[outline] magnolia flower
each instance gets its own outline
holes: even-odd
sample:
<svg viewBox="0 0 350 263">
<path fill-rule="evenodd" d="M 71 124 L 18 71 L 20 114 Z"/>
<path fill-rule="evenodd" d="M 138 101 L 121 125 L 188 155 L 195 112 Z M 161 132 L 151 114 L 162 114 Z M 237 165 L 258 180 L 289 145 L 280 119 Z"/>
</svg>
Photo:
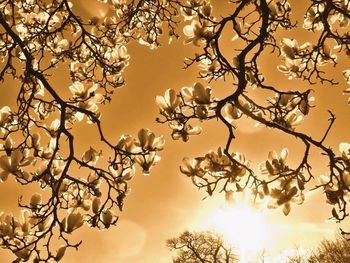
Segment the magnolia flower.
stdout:
<svg viewBox="0 0 350 263">
<path fill-rule="evenodd" d="M 342 155 L 342 159 L 345 161 L 349 161 L 350 159 L 350 144 L 345 142 L 341 142 L 339 146 L 339 150 Z"/>
<path fill-rule="evenodd" d="M 183 163 L 180 167 L 180 170 L 181 172 L 189 177 L 197 176 L 201 177 L 204 176 L 204 171 L 201 167 L 201 161 L 197 159 L 192 159 L 185 157 L 187 158 L 183 158 Z"/>
<path fill-rule="evenodd" d="M 235 176 L 239 176 L 241 177 L 245 175 L 246 175 L 247 171 L 246 166 L 247 168 L 250 164 L 251 163 L 247 160 L 246 160 L 244 155 L 238 152 L 234 152 L 232 156 L 240 165 L 235 165 L 237 164 L 231 165 L 231 168 L 232 172 Z"/>
<path fill-rule="evenodd" d="M 337 55 L 333 54 L 331 54 L 331 50 L 329 46 L 325 44 L 324 44 L 322 48 L 323 53 L 322 56 L 318 56 L 317 60 L 317 64 L 320 66 L 323 66 L 327 64 L 330 60 L 335 61 L 337 60 Z"/>
<path fill-rule="evenodd" d="M 290 213 L 291 207 L 291 206 L 290 202 L 286 202 L 283 207 L 283 212 L 285 216 L 286 214 L 286 216 Z"/>
<path fill-rule="evenodd" d="M 220 146 L 217 151 L 218 152 L 210 151 L 205 156 L 204 163 L 205 169 L 212 172 L 216 172 L 220 174 L 227 171 L 226 168 L 227 168 L 232 164 L 228 156 L 224 153 L 222 148 Z"/>
<path fill-rule="evenodd" d="M 204 22 L 201 24 L 196 20 L 192 20 L 191 24 L 184 27 L 183 31 L 185 35 L 185 36 L 189 39 L 185 40 L 185 44 L 193 43 L 196 46 L 200 46 L 200 43 L 204 41 L 212 36 L 212 33 L 208 26 L 206 22 Z"/>
<path fill-rule="evenodd" d="M 350 84 L 350 69 L 345 70 L 343 71 L 343 75 L 347 82 L 347 84 Z"/>
<path fill-rule="evenodd" d="M 57 262 L 61 260 L 65 254 L 67 246 L 60 246 L 60 247 L 57 251 L 57 253 L 54 259 L 56 260 L 54 261 L 58 261 Z"/>
<path fill-rule="evenodd" d="M 135 161 L 142 167 L 144 176 L 145 175 L 149 175 L 151 167 L 158 163 L 160 161 L 160 157 L 155 153 L 157 152 L 150 152 L 149 154 L 143 155 L 138 155 L 135 157 Z"/>
<path fill-rule="evenodd" d="M 296 105 L 300 102 L 301 98 L 298 96 L 293 94 L 285 93 L 280 95 L 277 94 L 274 100 L 274 101 L 278 102 L 278 106 L 282 108 L 283 109 L 290 110 L 294 109 Z"/>
<path fill-rule="evenodd" d="M 301 194 L 298 195 L 298 188 L 295 186 L 288 185 L 290 186 L 285 186 L 285 188 L 284 189 L 276 188 L 272 188 L 269 192 L 270 197 L 274 199 L 269 202 L 268 207 L 273 209 L 283 205 L 283 214 L 288 215 L 291 209 L 291 202 L 295 202 L 300 203 L 304 201 L 304 196 Z"/>
<path fill-rule="evenodd" d="M 79 100 L 86 100 L 96 95 L 95 92 L 97 90 L 98 86 L 98 84 L 91 84 L 89 88 L 86 88 L 83 83 L 79 82 L 80 81 L 75 81 L 69 88 L 72 94 L 73 94 L 73 98 Z"/>
<path fill-rule="evenodd" d="M 191 87 L 183 87 L 180 92 L 181 96 L 186 103 L 192 103 L 193 105 L 193 88 Z"/>
<path fill-rule="evenodd" d="M 198 66 L 200 70 L 199 73 L 202 77 L 207 78 L 209 78 L 213 76 L 220 68 L 220 64 L 217 60 L 213 60 L 206 58 L 201 60 L 199 66 Z"/>
<path fill-rule="evenodd" d="M 300 46 L 300 47 L 295 39 L 291 39 L 285 38 L 282 41 L 282 46 L 281 51 L 284 57 L 284 61 L 285 65 L 280 65 L 276 68 L 280 71 L 286 75 L 289 76 L 289 79 L 296 78 L 298 78 L 299 74 L 298 73 L 304 69 L 305 69 L 306 65 L 304 61 L 300 58 L 303 53 L 304 53 L 306 49 L 307 51 L 311 45 L 309 42 L 307 42 Z"/>
<path fill-rule="evenodd" d="M 75 213 L 73 212 L 69 214 L 67 218 L 66 216 L 61 223 L 65 232 L 70 233 L 75 230 L 79 228 L 83 225 L 84 222 L 83 217 L 80 213 Z"/>
<path fill-rule="evenodd" d="M 14 142 L 10 136 L 9 135 L 6 139 L 4 144 L 3 147 L 6 151 L 11 151 L 13 148 Z"/>
<path fill-rule="evenodd" d="M 130 135 L 122 135 L 119 140 L 119 141 L 116 146 L 117 150 L 118 149 L 124 150 L 128 152 L 135 153 L 137 148 L 136 147 L 136 142 L 135 138 L 134 138 Z"/>
<path fill-rule="evenodd" d="M 72 207 L 81 208 L 86 211 L 89 211 L 91 207 L 92 202 L 91 199 L 91 194 L 87 191 L 89 190 L 83 190 L 82 192 L 81 190 L 81 194 L 74 196 L 72 200 L 73 201 L 71 205 Z M 74 192 L 73 193 L 74 195 Z"/>
<path fill-rule="evenodd" d="M 97 214 L 99 211 L 101 207 L 101 203 L 102 203 L 100 198 L 97 197 L 96 196 L 92 202 L 92 210 L 94 214 Z"/>
<path fill-rule="evenodd" d="M 298 44 L 296 40 L 295 39 L 291 39 L 285 38 L 282 41 L 282 46 L 281 50 L 283 55 L 284 55 L 288 58 L 292 60 L 296 58 L 295 57 L 298 53 Z"/>
<path fill-rule="evenodd" d="M 64 168 L 65 162 L 65 161 L 60 159 L 56 159 L 52 162 L 51 169 L 51 174 L 54 176 L 60 175 Z"/>
<path fill-rule="evenodd" d="M 172 89 L 168 89 L 165 93 L 164 97 L 162 96 L 156 96 L 156 102 L 161 111 L 161 113 L 166 113 L 166 115 L 169 115 L 175 113 L 177 108 L 180 104 L 181 102 L 175 91 Z"/>
<path fill-rule="evenodd" d="M 10 214 L 5 215 L 2 211 L 0 214 L 0 233 L 2 237 L 6 237 L 13 238 L 15 235 L 15 229 L 20 226 L 20 225 L 17 219 Z"/>
<path fill-rule="evenodd" d="M 285 59 L 285 65 L 278 65 L 277 68 L 278 70 L 287 76 L 288 76 L 288 79 L 298 78 L 300 73 L 305 67 L 305 63 L 300 59 L 296 59 L 292 60 L 288 59 Z"/>
<path fill-rule="evenodd" d="M 39 149 L 40 145 L 40 134 L 36 133 L 34 133 L 31 135 L 31 139 L 32 145 L 35 149 Z"/>
<path fill-rule="evenodd" d="M 42 196 L 39 194 L 36 194 L 32 195 L 32 196 L 30 200 L 30 207 L 35 209 L 39 207 L 38 206 L 42 204 Z"/>
<path fill-rule="evenodd" d="M 121 178 L 124 181 L 128 181 L 132 179 L 135 174 L 135 167 L 131 161 L 131 159 L 129 159 L 130 161 L 130 163 L 124 161 L 123 165 L 116 164 L 118 163 L 111 164 L 108 168 L 110 172 L 115 179 L 118 183 Z"/>
<path fill-rule="evenodd" d="M 288 149 L 284 147 L 279 155 L 276 151 L 273 151 L 269 152 L 268 156 L 268 160 L 267 160 L 259 165 L 259 169 L 263 174 L 267 174 L 272 176 L 277 175 L 284 172 L 288 170 L 286 163 L 287 158 L 288 154 Z"/>
<path fill-rule="evenodd" d="M 273 1 L 269 1 L 268 6 L 268 7 L 270 10 L 270 15 L 274 18 L 276 18 L 280 16 L 283 16 L 285 12 L 287 12 L 291 10 L 291 8 L 289 2 L 285 1 L 275 0 Z"/>
<path fill-rule="evenodd" d="M 32 225 L 37 223 L 36 219 L 29 210 L 23 209 L 21 212 L 20 221 L 19 219 L 20 228 L 17 229 L 16 233 L 19 235 L 25 236 L 29 234 L 30 230 L 32 230 Z"/>
<path fill-rule="evenodd" d="M 114 214 L 114 212 L 109 209 L 104 211 L 103 211 L 101 215 L 101 218 L 103 223 L 106 228 L 109 228 L 110 225 L 115 223 L 116 222 L 116 218 Z"/>
<path fill-rule="evenodd" d="M 155 134 L 148 129 L 141 129 L 138 134 L 138 138 L 139 140 L 138 144 L 142 149 L 149 150 L 159 150 L 157 151 L 163 150 L 163 149 L 165 142 L 163 136 L 156 137 Z"/>
<path fill-rule="evenodd" d="M 0 109 L 0 127 L 4 128 L 9 121 L 9 118 L 11 114 L 11 110 L 10 107 L 6 106 L 5 106 Z"/>
<path fill-rule="evenodd" d="M 122 178 L 124 181 L 128 181 L 132 179 L 135 173 L 135 168 L 136 167 L 133 166 L 123 169 L 121 174 Z"/>
<path fill-rule="evenodd" d="M 96 164 L 98 160 L 102 155 L 102 151 L 98 152 L 94 149 L 91 146 L 90 149 L 85 152 L 84 153 L 82 157 L 82 161 L 88 164 L 89 165 L 96 165 Z"/>
<path fill-rule="evenodd" d="M 126 46 L 122 45 L 121 45 L 114 47 L 104 53 L 104 58 L 107 59 L 110 64 L 117 62 L 121 63 L 125 61 L 129 60 L 130 57 L 128 53 L 127 54 L 127 50 Z M 127 65 L 125 63 L 119 65 L 123 65 L 123 68 Z"/>
<path fill-rule="evenodd" d="M 183 125 L 179 125 L 173 124 L 170 123 L 169 125 L 171 129 L 173 129 L 172 133 L 171 135 L 174 140 L 177 140 L 181 138 L 184 142 L 188 141 L 190 135 L 198 135 L 200 134 L 202 130 L 201 127 L 197 126 L 192 127 L 191 125 L 187 123 Z"/>
<path fill-rule="evenodd" d="M 0 168 L 3 170 L 0 174 L 0 180 L 3 182 L 7 180 L 9 174 L 14 174 L 27 180 L 29 176 L 28 172 L 23 171 L 22 172 L 21 167 L 27 166 L 33 162 L 34 158 L 35 157 L 29 156 L 27 155 L 29 154 L 23 154 L 23 152 L 19 149 L 15 149 L 17 150 L 12 151 L 10 156 L 4 155 L 0 157 Z"/>
<path fill-rule="evenodd" d="M 28 34 L 28 28 L 25 24 L 21 23 L 18 23 L 15 28 L 16 28 L 16 30 L 18 33 L 21 39 L 25 39 L 29 37 L 28 36 L 31 34 Z"/>
<path fill-rule="evenodd" d="M 303 115 L 299 114 L 298 115 L 299 111 L 295 110 L 290 112 L 285 116 L 283 125 L 287 128 L 291 130 L 294 130 L 295 126 L 299 125 L 302 121 L 303 119 Z"/>
<path fill-rule="evenodd" d="M 59 54 L 65 51 L 69 50 L 70 46 L 70 44 L 68 40 L 67 39 L 63 39 L 57 35 L 56 36 L 53 40 L 48 42 L 50 48 L 49 50 Z"/>
<path fill-rule="evenodd" d="M 71 74 L 72 74 L 77 78 L 83 78 L 87 73 L 87 68 L 89 67 L 89 63 L 81 63 L 77 61 L 72 61 L 70 64 L 70 70 Z"/>
<path fill-rule="evenodd" d="M 52 138 L 56 138 L 57 132 L 58 132 L 60 128 L 61 122 L 59 119 L 56 119 L 52 121 L 50 127 L 46 130 L 50 133 L 49 134 Z"/>
<path fill-rule="evenodd" d="M 37 114 L 41 120 L 42 120 L 46 119 L 49 115 L 51 111 L 51 106 L 52 105 L 41 102 L 37 102 L 39 103 L 34 104 L 34 109 Z"/>
<path fill-rule="evenodd" d="M 200 83 L 195 83 L 193 87 L 193 97 L 195 102 L 199 104 L 209 104 L 211 101 L 211 93 L 212 91 L 210 87 L 205 87 Z"/>
<path fill-rule="evenodd" d="M 191 102 L 193 101 L 198 104 L 209 104 L 211 101 L 211 95 L 212 91 L 210 87 L 209 86 L 205 87 L 200 83 L 195 83 L 193 87 L 183 87 L 181 90 L 181 94 L 184 99 L 185 102 Z"/>
<path fill-rule="evenodd" d="M 148 35 L 147 38 L 141 37 L 139 37 L 138 42 L 141 45 L 147 46 L 149 49 L 153 50 L 157 48 L 158 46 L 157 37 L 157 33 L 155 33 L 154 31 Z"/>
<path fill-rule="evenodd" d="M 321 174 L 318 178 L 319 183 L 322 185 L 324 185 L 332 183 L 329 176 L 327 175 L 322 174 L 322 176 Z M 332 189 L 327 189 L 330 190 Z"/>
<path fill-rule="evenodd" d="M 318 4 L 309 8 L 305 16 L 303 27 L 304 28 L 308 30 L 314 30 L 318 31 L 323 29 L 322 16 L 324 9 L 324 5 L 320 4 Z"/>
<path fill-rule="evenodd" d="M 17 261 L 18 262 L 19 262 L 23 260 L 25 262 L 29 260 L 31 253 L 31 249 L 28 247 L 21 249 L 13 253 L 21 260 Z"/>
<path fill-rule="evenodd" d="M 204 5 L 199 9 L 201 14 L 206 17 L 210 17 L 212 13 L 212 6 L 208 4 L 207 4 L 205 5 Z"/>
<path fill-rule="evenodd" d="M 347 28 L 348 27 L 350 23 L 350 19 L 345 15 L 343 14 L 337 13 L 338 17 L 337 15 L 337 21 L 339 22 L 339 26 L 343 28 Z"/>
<path fill-rule="evenodd" d="M 81 101 L 77 103 L 77 106 L 80 108 L 84 109 L 93 113 L 95 113 L 94 116 L 98 119 L 100 118 L 101 114 L 102 113 L 97 113 L 98 109 L 97 103 L 98 104 L 99 104 L 103 103 L 104 99 L 102 94 L 95 94 L 94 96 L 89 99 L 85 101 Z M 76 111 L 75 117 L 78 121 L 82 121 L 85 115 L 85 114 L 79 111 L 77 113 Z M 94 122 L 93 121 L 90 117 L 86 122 L 90 124 Z"/>
<path fill-rule="evenodd" d="M 350 84 L 350 69 L 346 69 L 348 70 L 343 71 L 343 75 L 347 82 L 347 84 Z M 343 91 L 343 95 L 346 95 L 350 94 L 350 87 L 348 88 L 347 89 Z M 349 96 L 348 102 L 350 105 L 350 98 Z"/>
<path fill-rule="evenodd" d="M 43 84 L 39 79 L 36 86 L 35 94 L 38 96 L 42 96 L 42 98 L 45 94 L 45 88 Z"/>
<path fill-rule="evenodd" d="M 224 108 L 224 111 L 226 116 L 230 121 L 235 120 L 241 118 L 241 117 L 243 113 L 234 105 L 230 104 L 226 104 Z"/>
<path fill-rule="evenodd" d="M 51 215 L 49 216 L 43 221 L 38 224 L 38 228 L 39 232 L 43 232 L 44 231 L 52 224 L 53 220 L 53 216 Z"/>
</svg>

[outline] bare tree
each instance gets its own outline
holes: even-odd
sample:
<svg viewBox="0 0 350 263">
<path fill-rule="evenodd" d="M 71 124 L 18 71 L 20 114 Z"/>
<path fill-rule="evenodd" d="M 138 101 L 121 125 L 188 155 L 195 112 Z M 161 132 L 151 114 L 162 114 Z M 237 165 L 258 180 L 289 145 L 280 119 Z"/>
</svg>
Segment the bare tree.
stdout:
<svg viewBox="0 0 350 263">
<path fill-rule="evenodd" d="M 179 237 L 167 240 L 167 246 L 168 248 L 177 252 L 177 255 L 173 259 L 173 263 L 229 263 L 238 262 L 238 257 L 235 252 L 233 248 L 226 244 L 225 244 L 223 239 L 218 235 L 208 231 L 202 232 L 194 232 L 184 231 Z"/>
<path fill-rule="evenodd" d="M 301 256 L 299 255 L 295 257 L 290 259 L 289 262 L 302 263 L 302 262 L 315 263 L 345 263 L 350 261 L 350 244 L 348 240 L 344 236 L 340 236 L 334 240 L 326 240 L 322 241 L 318 247 L 311 251 L 310 256 Z"/>
</svg>

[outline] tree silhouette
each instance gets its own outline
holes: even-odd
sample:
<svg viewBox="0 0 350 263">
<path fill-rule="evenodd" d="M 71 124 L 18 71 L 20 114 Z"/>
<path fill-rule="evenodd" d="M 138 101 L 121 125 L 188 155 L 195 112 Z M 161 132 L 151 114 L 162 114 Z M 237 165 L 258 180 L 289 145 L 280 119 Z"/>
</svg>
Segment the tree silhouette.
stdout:
<svg viewBox="0 0 350 263">
<path fill-rule="evenodd" d="M 238 262 L 238 258 L 234 251 L 234 249 L 228 245 L 224 243 L 224 240 L 218 235 L 211 232 L 194 232 L 184 231 L 179 237 L 167 240 L 167 247 L 171 250 L 177 251 L 177 255 L 173 259 L 174 263 L 218 263 L 229 263 Z"/>
<path fill-rule="evenodd" d="M 329 77 L 322 67 L 329 65 L 337 66 L 339 55 L 346 57 L 350 54 L 349 18 L 350 4 L 349 0 L 311 0 L 302 25 L 290 20 L 292 7 L 287 0 L 230 0 L 230 14 L 215 17 L 210 0 L 102 0 L 112 11 L 103 19 L 82 19 L 68 0 L 5 0 L 0 2 L 0 43 L 1 65 L 0 78 L 3 82 L 10 78 L 18 81 L 17 105 L 13 107 L 5 106 L 0 109 L 0 178 L 3 183 L 10 177 L 22 185 L 37 184 L 45 191 L 45 195 L 33 194 L 28 203 L 20 199 L 21 217 L 0 213 L 0 235 L 2 247 L 11 250 L 17 257 L 16 262 L 32 260 L 36 262 L 60 261 L 68 247 L 78 248 L 79 244 L 70 242 L 70 234 L 84 225 L 104 230 L 117 222 L 116 209 L 121 209 L 137 164 L 147 176 L 152 166 L 159 161 L 158 152 L 163 149 L 164 140 L 147 129 L 141 129 L 136 137 L 123 134 L 116 144 L 106 137 L 101 124 L 102 118 L 98 108 L 111 100 L 114 90 L 124 84 L 123 71 L 128 64 L 127 43 L 134 40 L 153 49 L 159 46 L 161 36 L 165 31 L 169 40 L 180 37 L 179 30 L 183 19 L 186 24 L 183 29 L 186 44 L 194 45 L 200 51 L 185 60 L 185 69 L 199 62 L 199 76 L 205 83 L 223 79 L 232 91 L 229 95 L 219 98 L 213 96 L 211 87 L 198 82 L 177 92 L 171 88 L 156 98 L 162 116 L 156 121 L 170 125 L 173 139 L 189 140 L 190 136 L 201 134 L 201 128 L 195 124 L 196 120 L 202 121 L 219 120 L 229 133 L 225 145 L 195 159 L 185 158 L 180 170 L 199 188 L 204 188 L 210 196 L 215 192 L 225 192 L 228 198 L 249 187 L 254 197 L 270 199 L 269 207 L 282 206 L 286 216 L 290 211 L 292 201 L 301 204 L 304 200 L 304 191 L 313 187 L 311 181 L 320 179 L 315 188 L 323 188 L 328 202 L 333 206 L 332 215 L 338 222 L 346 218 L 350 181 L 350 143 L 340 142 L 339 151 L 332 149 L 325 143 L 335 121 L 335 114 L 329 111 L 329 123 L 320 139 L 297 128 L 312 109 L 312 90 L 297 89 L 286 91 L 282 85 L 272 86 L 262 71 L 261 55 L 271 52 L 281 56 L 281 65 L 277 68 L 290 79 L 299 79 L 312 84 L 326 83 L 337 85 L 337 81 Z M 267 159 L 254 168 L 242 153 L 233 152 L 233 143 L 236 138 L 235 127 L 246 117 L 298 140 L 304 145 L 304 152 L 299 164 L 293 167 L 287 164 L 288 149 L 270 152 Z M 92 146 L 88 149 L 79 150 L 75 142 L 74 129 L 80 122 L 86 122 L 96 127 L 97 137 L 110 152 L 103 152 L 105 162 L 100 159 L 102 152 Z M 275 34 L 301 26 L 317 39 L 314 43 L 298 44 L 295 39 L 283 38 L 280 42 Z M 315 149 L 327 158 L 329 168 L 322 177 L 312 173 L 309 153 Z M 56 69 L 65 69 L 70 77 L 69 93 L 49 81 Z M 261 90 L 266 94 L 266 103 L 255 100 L 254 92 Z M 229 55 L 222 49 L 228 38 L 227 44 L 233 47 Z M 350 84 L 350 69 L 342 72 L 346 81 Z M 57 241 L 61 244 L 57 250 Z M 350 93 L 350 88 L 343 93 Z"/>
<path fill-rule="evenodd" d="M 344 263 L 349 262 L 350 258 L 350 242 L 342 236 L 332 240 L 325 240 L 320 243 L 317 248 L 310 252 L 310 256 L 297 256 L 293 258 L 289 258 L 291 263 L 299 263 L 303 262 L 314 263 Z"/>
</svg>

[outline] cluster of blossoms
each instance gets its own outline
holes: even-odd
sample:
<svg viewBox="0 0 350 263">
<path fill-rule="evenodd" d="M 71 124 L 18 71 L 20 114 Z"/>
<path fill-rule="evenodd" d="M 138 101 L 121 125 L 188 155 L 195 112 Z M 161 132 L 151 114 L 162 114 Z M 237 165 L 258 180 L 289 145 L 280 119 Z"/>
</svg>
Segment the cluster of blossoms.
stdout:
<svg viewBox="0 0 350 263">
<path fill-rule="evenodd" d="M 342 207 L 342 204 L 346 204 L 346 203 L 350 198 L 350 144 L 345 142 L 341 142 L 339 146 L 340 157 L 337 159 L 337 163 L 331 166 L 331 171 L 329 175 L 321 175 L 319 178 L 319 186 L 323 188 L 326 194 L 327 200 L 328 203 L 337 207 L 339 206 Z M 343 219 L 336 211 L 335 207 L 332 211 L 333 215 L 336 220 L 340 220 Z M 340 208 L 339 211 L 343 212 Z"/>
<path fill-rule="evenodd" d="M 276 94 L 274 98 L 270 98 L 268 102 L 272 105 L 270 113 L 270 118 L 273 122 L 290 130 L 294 130 L 296 126 L 302 122 L 304 116 L 308 115 L 310 108 L 310 102 L 314 101 L 314 97 L 309 97 L 309 91 L 305 91 L 307 92 L 297 94 L 292 92 L 288 93 L 290 92 L 280 94 Z"/>
<path fill-rule="evenodd" d="M 304 17 L 303 28 L 311 32 L 321 32 L 317 44 L 313 45 L 306 43 L 299 47 L 295 40 L 284 39 L 282 42 L 282 52 L 284 64 L 278 67 L 280 71 L 292 78 L 301 78 L 305 79 L 311 83 L 314 83 L 313 76 L 322 82 L 326 81 L 332 84 L 337 84 L 334 80 L 326 77 L 320 67 L 331 63 L 336 66 L 337 61 L 337 57 L 332 50 L 339 52 L 344 51 L 348 55 L 350 50 L 349 41 L 349 18 L 348 14 L 350 9 L 348 0 L 335 0 L 333 1 L 321 1 L 313 2 L 309 7 Z"/>
<path fill-rule="evenodd" d="M 305 198 L 304 197 L 303 190 L 305 189 L 304 184 L 305 178 L 301 170 L 294 170 L 287 165 L 288 149 L 284 148 L 280 154 L 274 151 L 269 152 L 267 160 L 259 164 L 259 168 L 263 176 L 267 176 L 266 180 L 263 180 L 261 184 L 261 190 L 265 196 L 269 196 L 271 200 L 268 204 L 268 208 L 275 208 L 279 206 L 283 206 L 283 214 L 288 215 L 291 209 L 291 203 L 303 204 Z"/>
<path fill-rule="evenodd" d="M 316 2 L 312 5 L 311 5 L 306 13 L 305 18 L 303 24 L 303 28 L 314 31 L 320 31 L 324 29 L 325 23 L 329 23 L 331 30 L 335 30 L 340 27 L 341 28 L 345 28 L 349 26 L 349 19 L 345 12 L 350 12 L 350 5 L 348 0 L 337 0 L 331 2 L 337 8 L 330 10 L 325 11 L 327 4 L 321 1 L 320 2 Z M 345 13 L 341 12 L 344 11 Z"/>
<path fill-rule="evenodd" d="M 315 68 L 323 66 L 329 63 L 336 63 L 337 57 L 336 55 L 331 53 L 330 47 L 326 43 L 321 47 L 314 47 L 311 43 L 307 42 L 299 46 L 295 39 L 290 39 L 284 38 L 282 41 L 281 54 L 282 52 L 282 59 L 285 65 L 279 65 L 278 68 L 279 71 L 288 76 L 288 79 L 302 78 L 309 78 L 310 74 L 313 74 L 316 70 Z"/>
<path fill-rule="evenodd" d="M 177 8 L 178 3 L 177 0 L 173 0 L 165 1 L 161 0 L 151 1 L 139 1 L 136 5 L 136 3 L 124 0 L 98 0 L 101 2 L 108 4 L 115 14 L 111 19 L 113 25 L 117 26 L 117 30 L 122 34 L 124 39 L 127 41 L 131 39 L 137 40 L 139 44 L 147 46 L 151 49 L 159 48 L 159 36 L 163 34 L 164 27 L 168 27 L 169 42 L 173 38 L 179 38 L 176 32 L 177 18 L 179 16 L 179 12 Z"/>
<path fill-rule="evenodd" d="M 205 44 L 210 41 L 213 35 L 214 23 L 215 19 L 212 15 L 212 7 L 210 1 L 204 0 L 191 0 L 187 2 L 187 6 L 181 9 L 183 17 L 184 17 L 184 21 L 191 21 L 191 25 L 186 25 L 183 29 L 184 34 L 186 37 L 185 44 L 192 44 L 199 47 L 201 44 Z"/>
<path fill-rule="evenodd" d="M 186 58 L 185 62 L 185 66 L 188 67 L 194 63 L 199 61 L 199 74 L 202 79 L 210 79 L 208 80 L 223 78 L 227 72 L 227 68 L 220 63 L 219 56 L 214 47 L 216 41 L 214 37 L 219 25 L 216 18 L 213 14 L 213 7 L 209 0 L 189 0 L 181 9 L 181 13 L 186 24 L 183 29 L 183 32 L 186 38 L 183 44 L 191 44 L 197 47 L 203 47 L 207 50 L 201 54 L 196 54 L 194 58 Z M 190 20 L 191 24 L 187 24 Z"/>
<path fill-rule="evenodd" d="M 181 138 L 184 142 L 188 140 L 190 135 L 197 135 L 201 133 L 201 128 L 198 126 L 192 126 L 188 120 L 195 119 L 203 120 L 213 118 L 215 115 L 215 110 L 216 104 L 215 100 L 212 96 L 212 90 L 209 86 L 205 87 L 200 83 L 196 83 L 191 87 L 183 87 L 179 93 L 176 93 L 174 89 L 169 89 L 166 91 L 164 96 L 156 96 L 156 102 L 160 110 L 160 114 L 166 119 L 157 121 L 162 122 L 168 122 L 169 126 L 172 130 L 172 138 L 176 140 Z"/>
<path fill-rule="evenodd" d="M 211 195 L 217 188 L 221 188 L 226 191 L 230 191 L 233 187 L 237 192 L 242 190 L 247 178 L 246 178 L 249 173 L 249 162 L 245 160 L 244 156 L 237 152 L 233 153 L 229 156 L 225 154 L 222 148 L 218 148 L 217 152 L 211 151 L 202 157 L 198 157 L 194 159 L 184 158 L 183 163 L 180 167 L 180 171 L 187 176 L 191 178 L 193 184 L 199 188 L 205 188 L 208 194 Z"/>
</svg>

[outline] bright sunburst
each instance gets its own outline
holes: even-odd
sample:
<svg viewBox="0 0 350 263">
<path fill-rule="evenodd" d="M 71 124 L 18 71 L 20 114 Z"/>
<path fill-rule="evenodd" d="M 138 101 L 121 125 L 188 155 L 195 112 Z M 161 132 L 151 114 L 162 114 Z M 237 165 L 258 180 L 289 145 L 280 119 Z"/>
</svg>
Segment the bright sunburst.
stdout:
<svg viewBox="0 0 350 263">
<path fill-rule="evenodd" d="M 243 198 L 233 204 L 226 204 L 211 211 L 204 221 L 201 227 L 210 230 L 217 232 L 222 235 L 226 241 L 236 247 L 239 251 L 241 262 L 245 262 L 251 255 L 256 254 L 264 249 L 264 248 L 269 247 L 270 239 L 270 227 L 266 220 L 264 211 L 255 208 L 246 200 Z"/>
</svg>

